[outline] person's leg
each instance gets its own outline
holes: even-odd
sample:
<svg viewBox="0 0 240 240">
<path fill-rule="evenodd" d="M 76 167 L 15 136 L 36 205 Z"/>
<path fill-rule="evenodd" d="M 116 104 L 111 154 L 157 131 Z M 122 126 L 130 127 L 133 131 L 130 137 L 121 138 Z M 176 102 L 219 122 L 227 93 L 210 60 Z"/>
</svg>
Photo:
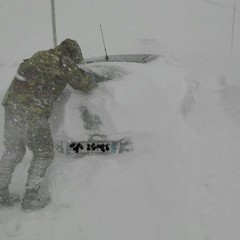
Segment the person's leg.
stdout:
<svg viewBox="0 0 240 240">
<path fill-rule="evenodd" d="M 18 113 L 17 110 L 15 111 L 12 109 L 5 109 L 5 113 L 4 136 L 4 142 L 5 150 L 1 158 L 0 163 L 0 204 L 8 204 L 10 195 L 9 196 L 9 191 L 8 187 L 11 181 L 12 175 L 17 164 L 21 162 L 24 156 L 26 151 L 25 130 L 25 122 Z"/>
<path fill-rule="evenodd" d="M 42 202 L 40 197 L 38 191 L 41 185 L 42 180 L 44 179 L 45 173 L 47 169 L 51 163 L 54 157 L 54 152 L 53 141 L 48 121 L 47 119 L 40 119 L 29 123 L 27 133 L 27 145 L 33 153 L 33 158 L 30 165 L 28 172 L 28 176 L 26 186 L 26 190 L 23 199 L 22 204 L 22 208 L 31 210 L 40 208 L 45 207 L 46 203 Z"/>
</svg>

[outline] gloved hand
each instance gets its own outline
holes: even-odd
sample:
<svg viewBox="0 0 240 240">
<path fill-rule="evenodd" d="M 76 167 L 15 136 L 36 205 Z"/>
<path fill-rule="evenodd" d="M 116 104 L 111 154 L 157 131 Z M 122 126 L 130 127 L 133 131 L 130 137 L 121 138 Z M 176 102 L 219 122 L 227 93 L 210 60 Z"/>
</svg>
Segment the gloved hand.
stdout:
<svg viewBox="0 0 240 240">
<path fill-rule="evenodd" d="M 106 81 L 114 79 L 112 78 L 110 79 L 109 77 L 104 75 L 100 75 L 96 73 L 91 71 L 90 73 L 89 71 L 89 73 L 94 81 L 97 83 Z"/>
<path fill-rule="evenodd" d="M 92 68 L 97 70 L 95 71 L 94 71 L 87 66 L 81 66 L 81 68 L 85 70 L 85 71 L 89 73 L 89 74 L 93 79 L 96 83 L 98 83 L 106 81 L 113 80 L 114 78 L 118 78 L 122 76 L 125 72 L 120 68 L 115 66 L 96 66 Z M 96 72 L 100 72 L 99 71 L 99 69 L 101 74 L 100 74 Z"/>
</svg>

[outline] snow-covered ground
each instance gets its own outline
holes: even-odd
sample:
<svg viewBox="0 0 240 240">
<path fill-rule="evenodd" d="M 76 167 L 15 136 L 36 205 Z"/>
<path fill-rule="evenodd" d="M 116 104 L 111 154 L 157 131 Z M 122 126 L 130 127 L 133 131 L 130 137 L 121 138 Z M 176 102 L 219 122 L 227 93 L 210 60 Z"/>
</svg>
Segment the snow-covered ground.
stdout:
<svg viewBox="0 0 240 240">
<path fill-rule="evenodd" d="M 43 210 L 27 213 L 21 211 L 19 206 L 0 211 L 0 240 L 66 240 L 147 240 L 240 240 L 240 195 L 239 191 L 240 173 L 240 96 L 239 47 L 235 44 L 233 54 L 229 55 L 229 44 L 231 32 L 231 10 L 223 8 L 209 1 L 191 0 L 161 0 L 137 1 L 129 0 L 115 1 L 105 0 L 101 1 L 93 0 L 83 3 L 76 0 L 62 1 L 57 2 L 57 16 L 59 27 L 59 38 L 73 37 L 80 42 L 85 56 L 103 55 L 98 23 L 103 24 L 110 53 L 157 53 L 165 56 L 147 64 L 125 63 L 99 63 L 95 65 L 100 71 L 114 68 L 119 69 L 124 73 L 112 81 L 103 83 L 89 97 L 84 97 L 73 91 L 70 99 L 66 105 L 66 113 L 62 130 L 73 138 L 84 138 L 86 133 L 80 118 L 79 105 L 87 102 L 92 110 L 99 114 L 104 123 L 103 130 L 110 134 L 124 134 L 133 138 L 134 152 L 105 157 L 90 156 L 80 159 L 68 159 L 56 152 L 55 160 L 48 172 L 48 181 L 52 196 L 52 203 Z M 0 9 L 1 43 L 0 48 L 1 100 L 21 59 L 31 56 L 37 50 L 51 47 L 49 5 L 47 1 L 33 2 L 29 0 L 19 1 L 0 0 Z M 11 190 L 23 194 L 27 168 L 32 157 L 29 150 L 24 160 L 16 169 Z M 0 108 L 0 133 L 3 137 L 4 110 Z M 235 41 L 239 41 L 239 15 L 237 11 Z M 219 1 L 220 3 L 232 5 L 231 1 Z M 0 151 L 4 149 L 1 142 Z"/>
</svg>

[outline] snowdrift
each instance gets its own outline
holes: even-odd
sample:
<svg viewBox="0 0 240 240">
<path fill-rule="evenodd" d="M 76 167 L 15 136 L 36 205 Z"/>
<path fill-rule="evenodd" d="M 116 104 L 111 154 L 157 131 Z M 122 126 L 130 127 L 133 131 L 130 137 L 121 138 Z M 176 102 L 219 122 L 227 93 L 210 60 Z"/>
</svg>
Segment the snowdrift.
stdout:
<svg viewBox="0 0 240 240">
<path fill-rule="evenodd" d="M 134 144 L 134 152 L 113 156 L 102 157 L 91 156 L 80 159 L 67 158 L 57 153 L 53 165 L 49 170 L 47 179 L 52 195 L 52 203 L 46 209 L 29 213 L 21 212 L 19 206 L 9 209 L 2 209 L 0 215 L 0 239 L 14 239 L 21 240 L 34 239 L 38 240 L 85 239 L 117 239 L 121 240 L 144 239 L 156 240 L 161 239 L 226 239 L 230 233 L 233 239 L 238 239 L 239 208 L 238 179 L 239 181 L 238 161 L 240 153 L 238 145 L 240 137 L 236 127 L 238 88 L 232 88 L 220 74 L 204 76 L 190 74 L 179 66 L 167 63 L 163 58 L 145 65 L 130 63 L 108 63 L 92 65 L 100 72 L 112 68 L 119 69 L 124 73 L 112 81 L 103 83 L 89 96 L 83 96 L 74 91 L 65 107 L 64 123 L 58 134 L 66 134 L 73 138 L 86 138 L 87 134 L 80 117 L 79 105 L 85 103 L 103 119 L 103 130 L 110 134 L 123 133 L 132 137 Z M 23 162 L 18 167 L 11 186 L 11 190 L 22 194 L 31 155 L 29 151 Z M 3 109 L 1 109 L 1 122 L 3 125 Z"/>
</svg>

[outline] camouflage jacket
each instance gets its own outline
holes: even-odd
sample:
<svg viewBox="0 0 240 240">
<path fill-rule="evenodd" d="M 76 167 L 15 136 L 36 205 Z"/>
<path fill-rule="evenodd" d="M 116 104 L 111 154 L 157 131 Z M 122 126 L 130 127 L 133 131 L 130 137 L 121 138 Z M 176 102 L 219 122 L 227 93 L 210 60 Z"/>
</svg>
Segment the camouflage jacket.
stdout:
<svg viewBox="0 0 240 240">
<path fill-rule="evenodd" d="M 62 53 L 61 48 L 56 48 L 45 51 L 38 52 L 28 59 L 21 63 L 15 76 L 2 102 L 3 106 L 17 106 L 21 108 L 27 108 L 29 112 L 35 113 L 40 116 L 48 116 L 51 114 L 53 102 L 56 100 L 68 83 L 73 89 L 80 90 L 85 93 L 90 93 L 95 86 L 95 82 L 88 73 L 81 69 L 68 57 Z"/>
</svg>

